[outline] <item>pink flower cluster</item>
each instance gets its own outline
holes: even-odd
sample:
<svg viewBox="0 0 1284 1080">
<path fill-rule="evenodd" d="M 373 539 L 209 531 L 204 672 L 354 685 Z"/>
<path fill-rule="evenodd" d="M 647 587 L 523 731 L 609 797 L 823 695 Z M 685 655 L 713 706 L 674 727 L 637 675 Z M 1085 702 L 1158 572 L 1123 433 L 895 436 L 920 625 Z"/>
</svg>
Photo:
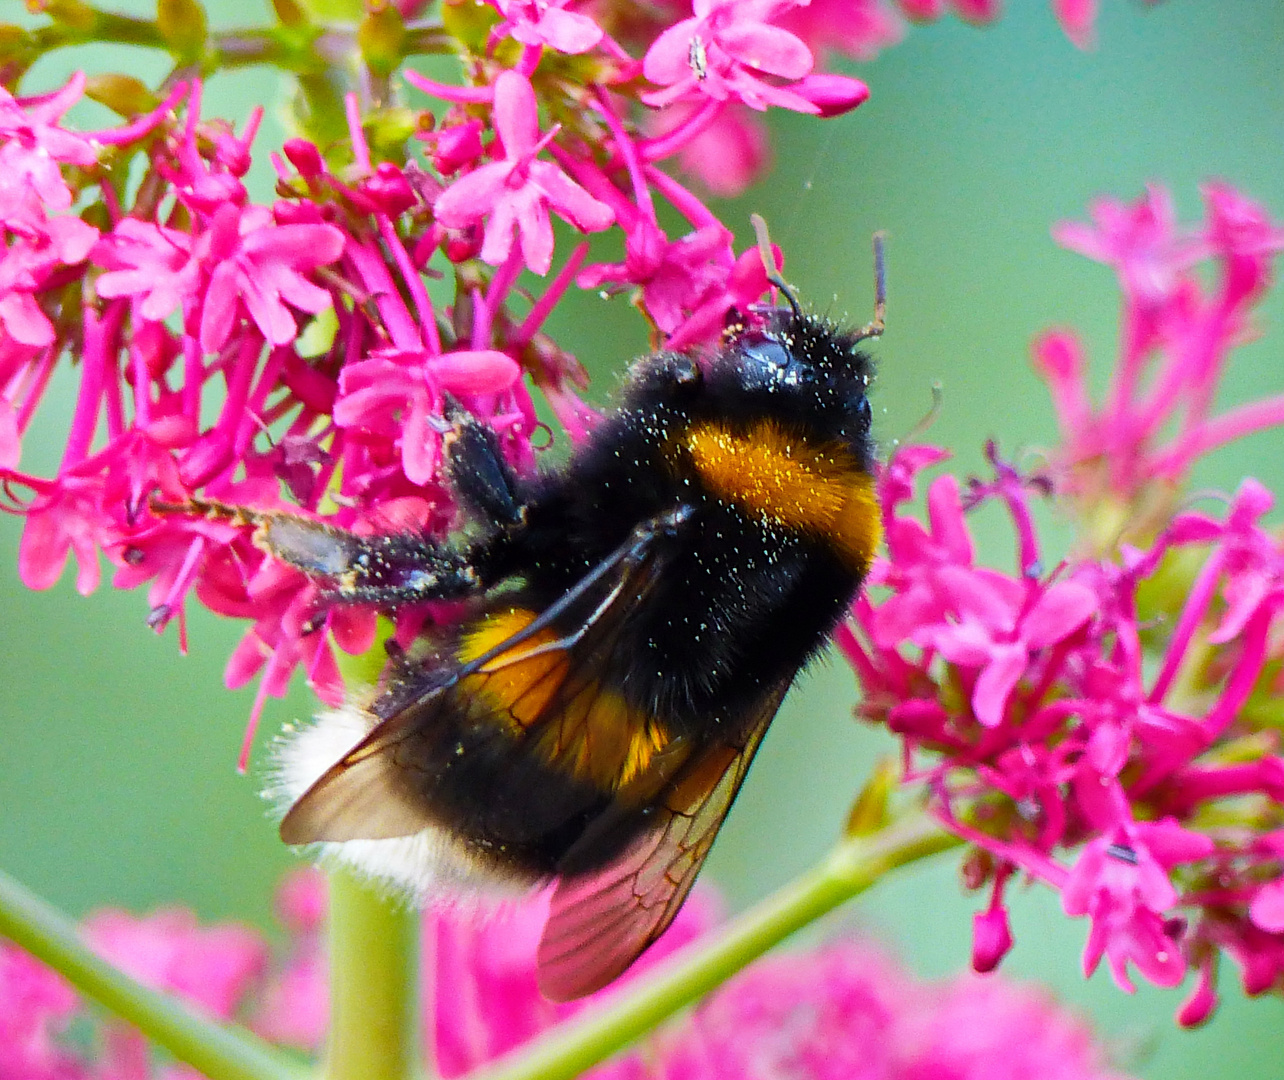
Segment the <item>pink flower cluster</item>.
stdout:
<svg viewBox="0 0 1284 1080">
<path fill-rule="evenodd" d="M 517 470 L 532 468 L 538 423 L 530 387 L 538 387 L 571 437 L 593 420 L 574 392 L 582 371 L 541 329 L 568 287 L 634 289 L 656 333 L 678 348 L 707 342 L 719 333 L 729 308 L 753 303 L 768 283 L 756 249 L 737 255 L 730 230 L 657 164 L 690 144 L 729 104 L 780 105 L 827 117 L 857 106 L 868 93 L 858 79 L 818 73 L 803 41 L 772 22 L 793 0 L 710 3 L 666 34 L 653 27 L 645 60 L 635 60 L 588 15 L 556 2 L 508 0 L 497 5 L 486 51 L 467 66 L 468 84 L 447 86 L 406 71 L 405 80 L 446 104 L 441 116 L 424 111 L 395 150 L 372 151 L 355 95 L 347 103 L 351 164 L 332 163 L 310 142 L 294 139 L 273 157 L 279 198 L 271 207 L 252 204 L 244 185 L 258 114 L 241 134 L 200 114 L 201 86 L 175 85 L 154 110 L 121 128 L 84 135 L 60 122 L 85 89 L 80 74 L 55 94 L 22 100 L 0 89 L 0 476 L 8 508 L 26 517 L 18 570 L 32 589 L 52 586 L 73 554 L 82 594 L 99 585 L 101 552 L 114 564 L 116 587 L 147 585 L 154 628 L 183 617 L 187 598 L 253 624 L 226 668 L 229 686 L 261 676 L 253 716 L 300 666 L 324 701 L 343 694 L 332 642 L 353 653 L 370 648 L 375 630 L 373 611 L 317 611 L 316 588 L 299 573 L 270 560 L 231 524 L 153 514 L 150 499 L 179 504 L 195 494 L 261 508 L 292 505 L 357 531 L 446 530 L 453 524 L 452 499 L 437 477 L 447 395 L 490 424 Z M 22 441 L 39 416 L 54 369 L 70 351 L 78 360 L 78 399 L 56 476 L 22 470 Z M 523 270 L 545 277 L 555 268 L 554 215 L 585 233 L 619 226 L 624 261 L 585 267 L 586 243 L 561 254 L 551 279 L 533 298 L 518 285 Z M 635 115 L 651 96 L 638 80 L 649 69 L 665 103 L 696 112 L 657 140 L 639 135 Z M 550 84 L 539 73 L 546 52 L 601 54 L 584 85 Z M 690 232 L 671 239 L 659 225 L 660 198 L 688 219 Z M 439 307 L 424 279 L 450 275 L 454 301 Z M 683 50 L 699 52 L 706 80 L 681 76 Z M 431 611 L 401 612 L 400 631 L 411 635 Z M 506 37 L 514 67 L 492 59 Z"/>
<path fill-rule="evenodd" d="M 1065 913 L 1090 919 L 1083 967 L 1090 973 L 1104 956 L 1120 986 L 1131 990 L 1130 967 L 1158 986 L 1177 986 L 1193 970 L 1195 987 L 1179 1015 L 1184 1024 L 1200 1023 L 1213 1010 L 1216 960 L 1223 951 L 1239 963 L 1247 992 L 1284 991 L 1284 771 L 1277 720 L 1284 635 L 1284 542 L 1262 523 L 1274 499 L 1260 482 L 1247 478 L 1219 513 L 1196 512 L 1179 504 L 1193 459 L 1208 450 L 1284 418 L 1284 395 L 1209 417 L 1214 393 L 1232 350 L 1243 340 L 1284 238 L 1259 207 L 1224 185 L 1209 186 L 1206 221 L 1191 231 L 1176 228 L 1166 194 L 1154 188 L 1134 206 L 1101 201 L 1092 226 L 1063 225 L 1056 232 L 1063 244 L 1115 266 L 1124 293 L 1124 330 L 1110 388 L 1099 409 L 1089 399 L 1082 351 L 1068 331 L 1047 335 L 1035 345 L 1036 366 L 1050 384 L 1064 435 L 1042 476 L 1025 476 L 989 449 L 993 478 L 963 487 L 948 473 L 929 482 L 924 522 L 908 511 L 925 471 L 948 456 L 932 446 L 900 449 L 880 478 L 888 547 L 840 640 L 865 693 L 858 712 L 903 737 L 907 775 L 925 784 L 932 809 L 945 826 L 975 845 L 964 870 L 971 886 L 992 888 L 988 907 L 976 916 L 973 964 L 981 972 L 995 967 L 1012 943 L 1002 897 L 1015 874 L 1059 889 Z M 1016 536 L 1015 571 L 980 566 L 965 515 L 985 503 L 1005 508 Z M 1062 560 L 1045 553 L 1037 534 L 1032 502 L 1047 495 L 1065 497 L 1084 530 L 1083 547 Z"/>
<path fill-rule="evenodd" d="M 946 1075 L 963 1080 L 1045 1077 L 1055 1080 L 1111 1080 L 1087 1028 L 1035 991 L 1001 982 L 971 978 L 923 986 L 866 945 L 837 941 L 807 952 L 777 956 L 744 973 L 707 1000 L 693 1016 L 652 1036 L 648 1044 L 592 1071 L 597 1080 L 694 1080 L 762 1072 L 816 1080 L 919 1080 Z M 239 926 L 200 926 L 189 913 L 171 910 L 140 918 L 116 911 L 93 916 L 84 928 L 92 946 L 148 985 L 176 994 L 212 1018 L 244 1020 L 263 1037 L 280 1046 L 315 1054 L 323 1047 L 327 1023 L 326 965 L 321 924 L 325 909 L 324 879 L 311 870 L 288 877 L 278 896 L 278 913 L 290 937 L 286 950 L 274 957 L 260 936 Z M 424 915 L 424 963 L 435 980 L 434 1003 L 424 1015 L 424 1045 L 432 1050 L 439 1075 L 457 1077 L 509 1051 L 586 1006 L 586 1002 L 554 1006 L 537 993 L 534 958 L 545 912 L 541 901 L 512 908 L 491 920 L 438 910 Z M 94 1023 L 92 1039 L 63 1037 L 74 1020 L 86 1025 L 80 1001 L 59 977 L 14 947 L 0 945 L 0 1075 L 35 1080 L 186 1080 L 197 1075 L 183 1066 L 157 1064 L 141 1034 L 116 1020 Z M 667 933 L 624 980 L 664 959 L 717 923 L 716 905 L 698 890 Z"/>
<path fill-rule="evenodd" d="M 260 677 L 253 717 L 300 666 L 326 702 L 343 693 L 332 643 L 355 653 L 373 642 L 372 612 L 317 612 L 315 588 L 297 572 L 266 559 L 244 532 L 224 523 L 154 515 L 149 499 L 179 504 L 194 494 L 264 508 L 293 504 L 355 530 L 449 529 L 454 509 L 437 476 L 444 400 L 449 394 L 490 423 L 517 469 L 531 468 L 537 424 L 530 386 L 539 388 L 572 438 L 593 420 L 574 392 L 580 368 L 540 328 L 568 287 L 633 291 L 658 340 L 677 350 L 713 340 L 731 308 L 751 304 L 767 285 L 757 251 L 736 252 L 731 232 L 660 164 L 672 158 L 698 164 L 711 188 L 739 189 L 761 167 L 763 136 L 744 127 L 747 115 L 774 106 L 827 118 L 857 107 L 868 95 L 861 81 L 821 70 L 833 49 L 865 56 L 898 36 L 900 14 L 883 0 L 846 4 L 796 0 L 696 0 L 692 11 L 558 0 L 494 0 L 493 6 L 452 9 L 465 81 L 447 86 L 406 70 L 403 78 L 445 108 L 417 113 L 404 138 L 368 143 L 363 123 L 383 133 L 387 114 L 346 99 L 351 143 L 328 156 L 299 138 L 274 155 L 278 201 L 255 206 L 244 185 L 259 114 L 241 131 L 202 115 L 200 85 L 173 84 L 152 110 L 115 129 L 82 134 L 61 123 L 86 86 L 80 74 L 55 93 L 22 99 L 0 88 L 0 471 L 5 507 L 26 517 L 18 570 L 30 588 L 50 587 L 74 555 L 80 592 L 96 589 L 105 553 L 117 588 L 148 587 L 152 627 L 183 621 L 187 597 L 253 624 L 226 668 L 231 687 Z M 40 417 L 52 375 L 70 352 L 77 359 L 78 397 L 56 476 L 23 470 L 22 439 Z M 619 230 L 622 260 L 585 266 L 587 244 L 556 253 L 552 217 L 582 232 Z M 547 73 L 560 57 L 589 55 L 574 81 Z M 939 18 L 946 4 L 900 1 L 912 19 Z M 994 4 L 955 2 L 959 15 L 982 21 L 995 15 Z M 434 302 L 424 279 L 449 276 L 453 299 Z M 518 281 L 523 270 L 550 279 L 529 302 Z M 661 228 L 665 202 L 688 224 L 680 236 Z M 408 635 L 432 612 L 402 612 L 400 630 Z"/>
</svg>

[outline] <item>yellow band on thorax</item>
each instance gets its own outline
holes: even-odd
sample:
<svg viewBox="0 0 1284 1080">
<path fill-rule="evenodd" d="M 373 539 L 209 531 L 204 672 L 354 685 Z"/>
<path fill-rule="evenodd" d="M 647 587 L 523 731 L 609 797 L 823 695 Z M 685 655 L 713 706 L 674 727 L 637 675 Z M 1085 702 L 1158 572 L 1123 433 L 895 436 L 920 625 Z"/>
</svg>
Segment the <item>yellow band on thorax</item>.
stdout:
<svg viewBox="0 0 1284 1080">
<path fill-rule="evenodd" d="M 881 520 L 871 477 L 847 448 L 835 442 L 816 446 L 772 421 L 761 421 L 740 432 L 715 423 L 695 424 L 685 432 L 684 443 L 695 471 L 712 494 L 775 526 L 808 534 L 831 544 L 847 563 L 864 572 L 881 538 Z"/>
</svg>

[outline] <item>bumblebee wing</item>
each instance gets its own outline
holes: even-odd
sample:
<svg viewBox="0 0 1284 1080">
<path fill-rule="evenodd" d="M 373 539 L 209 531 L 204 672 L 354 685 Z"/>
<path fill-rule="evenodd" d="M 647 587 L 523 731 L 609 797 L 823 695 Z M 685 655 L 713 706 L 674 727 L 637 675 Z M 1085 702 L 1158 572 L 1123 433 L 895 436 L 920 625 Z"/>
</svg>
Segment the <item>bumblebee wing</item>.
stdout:
<svg viewBox="0 0 1284 1080">
<path fill-rule="evenodd" d="M 782 681 L 763 696 L 742 728 L 746 735 L 735 744 L 717 744 L 692 757 L 666 781 L 650 810 L 653 823 L 604 866 L 589 870 L 601 861 L 595 853 L 617 847 L 616 835 L 636 831 L 637 809 L 619 803 L 595 822 L 565 856 L 538 952 L 538 975 L 541 992 L 554 1001 L 572 1000 L 601 988 L 623 973 L 670 925 L 684 901 L 741 786 L 756 751 L 792 679 Z"/>
<path fill-rule="evenodd" d="M 440 823 L 422 782 L 423 763 L 433 757 L 432 742 L 451 718 L 469 720 L 469 731 L 488 731 L 493 745 L 513 744 L 524 731 L 535 741 L 545 757 L 575 775 L 601 777 L 618 770 L 620 761 L 648 761 L 657 782 L 671 771 L 685 747 L 674 746 L 668 753 L 651 744 L 647 717 L 636 715 L 604 690 L 597 678 L 603 656 L 609 656 L 619 628 L 642 601 L 666 561 L 664 541 L 690 512 L 684 507 L 641 525 L 616 549 L 542 612 L 482 624 L 473 658 L 450 671 L 433 673 L 431 687 L 408 699 L 306 789 L 283 818 L 279 833 L 287 844 L 405 837 Z M 514 798 L 538 779 L 523 771 L 527 755 L 511 754 L 511 776 L 493 772 L 485 780 Z"/>
<path fill-rule="evenodd" d="M 412 735 L 408 710 L 380 724 L 326 771 L 295 800 L 278 826 L 282 842 L 295 845 L 326 841 L 340 842 L 357 839 L 385 839 L 412 835 L 431 824 L 396 770 L 387 767 L 394 759 L 396 747 Z M 288 777 L 293 771 L 290 760 L 299 742 L 286 744 L 283 754 L 282 772 Z"/>
</svg>

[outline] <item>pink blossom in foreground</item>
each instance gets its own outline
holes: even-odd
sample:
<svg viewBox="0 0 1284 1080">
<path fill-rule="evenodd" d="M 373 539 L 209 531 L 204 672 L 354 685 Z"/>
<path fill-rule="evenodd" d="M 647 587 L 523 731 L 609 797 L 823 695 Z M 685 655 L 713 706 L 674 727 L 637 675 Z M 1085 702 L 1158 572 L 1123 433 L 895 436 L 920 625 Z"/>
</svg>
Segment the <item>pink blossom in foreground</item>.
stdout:
<svg viewBox="0 0 1284 1080">
<path fill-rule="evenodd" d="M 664 88 L 643 96 L 647 104 L 661 106 L 705 96 L 721 101 L 737 100 L 759 111 L 774 106 L 805 112 L 818 113 L 818 107 L 786 86 L 777 85 L 763 76 L 797 81 L 811 72 L 815 58 L 800 38 L 771 22 L 778 14 L 795 6 L 790 0 L 694 0 L 694 15 L 665 30 L 649 48 L 642 66 L 648 80 Z"/>
<path fill-rule="evenodd" d="M 450 228 L 462 228 L 486 218 L 485 238 L 479 255 L 494 266 L 506 262 L 516 234 L 526 266 L 538 275 L 547 273 L 552 261 L 553 237 L 547 211 L 552 208 L 582 231 L 597 231 L 608 227 L 615 217 L 609 207 L 595 199 L 565 175 L 557 165 L 536 158 L 542 147 L 537 119 L 537 102 L 529 82 L 516 72 L 504 72 L 495 82 L 494 122 L 505 152 L 505 159 L 480 166 L 457 181 L 437 198 L 434 208 L 438 221 Z"/>
<path fill-rule="evenodd" d="M 579 54 L 594 48 L 603 38 L 603 29 L 590 16 L 568 9 L 568 0 L 496 0 L 496 5 L 506 20 L 494 29 L 497 36 L 506 32 L 524 45 L 545 45 L 562 53 Z"/>
<path fill-rule="evenodd" d="M 1206 414 L 1221 375 L 1270 279 L 1271 261 L 1284 236 L 1255 205 L 1224 185 L 1208 189 L 1205 225 L 1179 231 L 1164 193 L 1155 188 L 1137 206 L 1099 203 L 1096 227 L 1062 227 L 1061 240 L 1116 267 L 1124 288 L 1126 331 L 1106 403 L 1098 410 L 1088 394 L 1086 365 L 1065 331 L 1042 338 L 1035 351 L 1060 416 L 1064 442 L 1050 451 L 1051 474 L 1027 477 L 989 448 L 993 477 L 963 488 L 947 473 L 927 484 L 925 521 L 908 511 L 927 471 L 947 459 L 943 450 L 912 446 L 899 449 L 880 478 L 888 550 L 838 638 L 864 688 L 859 713 L 903 737 L 908 778 L 921 783 L 940 822 L 975 846 L 965 865 L 972 887 L 990 886 L 988 905 L 974 920 L 974 967 L 993 968 L 1013 944 L 1003 894 L 1015 875 L 1057 888 L 1066 914 L 1088 920 L 1084 973 L 1106 960 L 1117 984 L 1131 991 L 1134 971 L 1160 987 L 1194 983 L 1180 1022 L 1202 1023 L 1216 1003 L 1213 976 L 1221 953 L 1238 963 L 1247 992 L 1284 991 L 1284 844 L 1280 843 L 1284 766 L 1272 709 L 1284 630 L 1284 542 L 1262 522 L 1275 506 L 1271 493 L 1252 477 L 1216 508 L 1176 512 L 1195 453 L 1284 419 L 1284 408 L 1273 397 L 1209 419 Z M 979 565 L 966 514 L 984 504 L 997 504 L 1010 518 L 1017 552 L 1013 571 Z M 1049 494 L 1069 500 L 1085 533 L 1083 549 L 1063 559 L 1044 550 L 1031 504 Z M 1210 287 L 1197 274 L 1200 261 L 1212 259 L 1218 270 Z M 1158 433 L 1176 415 L 1177 435 Z"/>
<path fill-rule="evenodd" d="M 293 343 L 298 329 L 286 303 L 313 315 L 331 306 L 330 293 L 307 279 L 317 267 L 335 262 L 343 252 L 344 238 L 342 231 L 327 224 L 274 224 L 266 208 L 241 209 L 224 205 L 212 214 L 206 239 L 209 245 L 208 261 L 212 267 L 202 305 L 200 342 L 203 352 L 217 352 L 231 335 L 240 300 L 267 342 L 275 346 Z"/>
<path fill-rule="evenodd" d="M 727 984 L 687 1017 L 662 1028 L 639 1047 L 587 1074 L 605 1080 L 706 1080 L 764 1072 L 810 1080 L 927 1080 L 945 1075 L 962 1080 L 1111 1080 L 1100 1050 L 1087 1028 L 1038 992 L 993 978 L 922 984 L 868 945 L 836 941 L 805 951 L 771 956 Z M 289 875 L 278 892 L 277 911 L 289 939 L 274 959 L 261 935 L 234 925 L 201 926 L 190 913 L 174 910 L 138 918 L 114 911 L 91 917 L 86 927 L 92 942 L 133 974 L 223 1018 L 240 1018 L 267 1040 L 296 1051 L 320 1053 L 327 1030 L 327 972 L 322 924 L 326 886 L 320 874 L 307 869 Z M 572 1004 L 551 1004 L 538 993 L 534 961 L 547 906 L 541 898 L 488 914 L 429 910 L 423 918 L 424 965 L 433 981 L 432 1004 L 424 1014 L 424 1042 L 441 1076 L 458 1077 L 515 1049 L 567 1018 L 614 995 L 614 987 Z M 119 1021 L 92 1016 L 59 978 L 14 947 L 0 948 L 0 1073 L 29 1080 L 174 1080 L 177 1067 L 157 1062 L 140 1034 Z M 628 983 L 717 926 L 717 904 L 698 888 L 667 933 L 621 981 Z M 74 1022 L 81 1032 L 74 1045 L 65 1033 Z"/>
</svg>

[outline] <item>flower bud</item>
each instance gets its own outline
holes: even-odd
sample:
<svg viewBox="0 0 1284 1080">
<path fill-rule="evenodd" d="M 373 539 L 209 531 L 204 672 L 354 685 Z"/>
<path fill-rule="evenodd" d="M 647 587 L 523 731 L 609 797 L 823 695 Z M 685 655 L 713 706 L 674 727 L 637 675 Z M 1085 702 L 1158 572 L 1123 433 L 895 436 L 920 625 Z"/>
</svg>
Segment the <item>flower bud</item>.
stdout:
<svg viewBox="0 0 1284 1080">
<path fill-rule="evenodd" d="M 358 27 L 357 40 L 364 60 L 374 75 L 381 77 L 389 77 L 401 63 L 405 41 L 405 27 L 398 9 L 395 4 L 385 1 L 372 4 L 369 13 Z"/>
<path fill-rule="evenodd" d="M 978 973 L 988 973 L 996 968 L 1013 945 L 1006 909 L 1000 904 L 996 904 L 986 911 L 973 914 L 973 937 L 972 968 Z"/>
<path fill-rule="evenodd" d="M 81 0 L 48 0 L 41 7 L 41 13 L 62 25 L 76 30 L 91 31 L 96 23 L 96 15 L 92 7 Z"/>
<path fill-rule="evenodd" d="M 207 23 L 205 11 L 197 0 L 159 0 L 157 7 L 157 27 L 161 36 L 172 51 L 183 56 L 196 55 L 204 45 L 207 34 Z"/>
<path fill-rule="evenodd" d="M 85 90 L 86 96 L 124 117 L 138 116 L 149 112 L 157 107 L 158 101 L 154 93 L 140 79 L 117 73 L 90 76 L 86 79 Z"/>
<path fill-rule="evenodd" d="M 1210 959 L 1201 966 L 1194 990 L 1184 1003 L 1180 1006 L 1176 1014 L 1176 1020 L 1182 1027 L 1191 1028 L 1202 1025 L 1211 1015 L 1219 1002 L 1216 990 L 1214 965 Z"/>
<path fill-rule="evenodd" d="M 301 138 L 292 138 L 285 142 L 282 149 L 285 156 L 304 178 L 312 179 L 322 174 L 325 169 L 324 161 L 318 149 L 313 143 Z"/>
<path fill-rule="evenodd" d="M 865 102 L 869 96 L 868 86 L 862 80 L 835 74 L 811 74 L 788 87 L 791 91 L 808 100 L 817 107 L 821 118 L 831 118 L 848 112 Z"/>
<path fill-rule="evenodd" d="M 443 247 L 444 251 L 448 259 L 453 263 L 458 264 L 475 257 L 480 250 L 482 239 L 477 229 L 471 227 L 463 230 L 450 230 L 447 235 Z"/>
<path fill-rule="evenodd" d="M 470 120 L 468 122 L 445 128 L 436 134 L 436 145 L 433 155 L 433 163 L 442 174 L 449 174 L 474 161 L 482 152 L 481 134 L 482 126 L 479 120 Z"/>
<path fill-rule="evenodd" d="M 308 21 L 307 10 L 295 0 L 272 0 L 272 7 L 276 17 L 282 26 L 293 28 L 306 26 Z"/>
<path fill-rule="evenodd" d="M 396 216 L 412 208 L 416 203 L 416 194 L 398 166 L 390 162 L 382 162 L 376 168 L 374 175 L 363 180 L 358 186 L 360 192 L 378 206 L 381 211 L 391 216 Z"/>
</svg>

